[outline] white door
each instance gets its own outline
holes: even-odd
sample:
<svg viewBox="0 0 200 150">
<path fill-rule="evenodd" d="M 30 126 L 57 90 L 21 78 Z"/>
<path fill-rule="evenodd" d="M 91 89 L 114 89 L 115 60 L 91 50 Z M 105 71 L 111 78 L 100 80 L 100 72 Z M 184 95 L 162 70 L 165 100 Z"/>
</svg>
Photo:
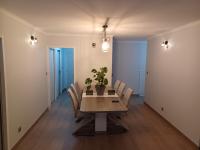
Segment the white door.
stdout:
<svg viewBox="0 0 200 150">
<path fill-rule="evenodd" d="M 54 49 L 50 49 L 49 52 L 49 56 L 50 70 L 50 97 L 52 103 L 55 99 L 55 71 L 54 73 L 55 68 Z"/>
</svg>

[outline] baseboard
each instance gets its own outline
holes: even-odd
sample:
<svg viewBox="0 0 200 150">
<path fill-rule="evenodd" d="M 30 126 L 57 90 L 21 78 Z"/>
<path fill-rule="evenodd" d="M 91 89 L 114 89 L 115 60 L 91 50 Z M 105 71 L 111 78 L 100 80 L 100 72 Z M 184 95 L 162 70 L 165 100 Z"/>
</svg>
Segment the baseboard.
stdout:
<svg viewBox="0 0 200 150">
<path fill-rule="evenodd" d="M 176 127 L 172 124 L 160 114 L 147 103 L 145 101 L 144 104 L 145 105 L 155 113 L 161 118 L 168 124 L 173 128 L 181 135 L 189 142 L 195 147 L 198 149 L 200 149 L 200 147 L 198 146 L 190 139 L 185 135 Z"/>
<path fill-rule="evenodd" d="M 12 150 L 14 150 L 23 140 L 26 136 L 32 129 L 40 120 L 46 113 L 48 110 L 48 108 L 45 109 L 45 110 L 34 123 L 25 133 L 21 138 L 11 149 Z"/>
</svg>

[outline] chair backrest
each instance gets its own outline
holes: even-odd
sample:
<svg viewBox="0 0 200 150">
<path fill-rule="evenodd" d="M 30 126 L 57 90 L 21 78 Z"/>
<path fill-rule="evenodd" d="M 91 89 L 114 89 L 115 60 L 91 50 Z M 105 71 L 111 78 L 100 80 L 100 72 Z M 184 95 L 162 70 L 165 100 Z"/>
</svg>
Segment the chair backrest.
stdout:
<svg viewBox="0 0 200 150">
<path fill-rule="evenodd" d="M 70 97 L 73 105 L 74 113 L 75 117 L 77 117 L 78 110 L 78 106 L 79 108 L 78 102 L 75 95 L 74 94 L 71 88 L 69 88 L 68 91 Z"/>
<path fill-rule="evenodd" d="M 117 92 L 121 82 L 120 80 L 116 80 L 114 86 L 114 90 Z"/>
<path fill-rule="evenodd" d="M 81 93 L 81 89 L 77 81 L 76 83 L 75 81 L 74 85 L 77 90 L 77 91 L 81 98 L 82 91 Z"/>
<path fill-rule="evenodd" d="M 118 89 L 117 94 L 120 96 L 118 97 L 122 97 L 123 96 L 123 92 L 125 88 L 126 84 L 123 82 L 121 82 Z"/>
<path fill-rule="evenodd" d="M 123 101 L 126 106 L 127 107 L 128 107 L 131 95 L 133 94 L 133 90 L 130 88 L 128 88 L 125 92 L 123 99 Z"/>
<path fill-rule="evenodd" d="M 81 98 L 79 94 L 77 89 L 76 88 L 74 84 L 71 84 L 71 88 L 75 95 L 78 101 L 78 102 L 80 106 L 81 100 Z"/>
</svg>

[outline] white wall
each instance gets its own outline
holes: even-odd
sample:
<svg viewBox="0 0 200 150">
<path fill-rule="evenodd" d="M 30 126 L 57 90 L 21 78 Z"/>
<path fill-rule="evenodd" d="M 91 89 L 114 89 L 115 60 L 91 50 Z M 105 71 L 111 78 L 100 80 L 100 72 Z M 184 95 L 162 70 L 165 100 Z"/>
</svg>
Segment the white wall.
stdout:
<svg viewBox="0 0 200 150">
<path fill-rule="evenodd" d="M 200 39 L 200 20 L 199 22 L 184 26 L 167 33 L 162 34 L 151 38 L 148 41 L 148 61 L 147 70 L 150 72 L 146 79 L 146 91 L 145 102 L 149 104 L 152 107 L 195 143 L 198 144 L 200 136 L 200 70 L 200 51 L 199 47 Z M 161 43 L 165 40 L 169 40 L 171 47 L 167 50 L 161 47 Z M 164 112 L 161 111 L 160 107 L 164 107 Z"/>
<path fill-rule="evenodd" d="M 11 149 L 16 143 L 33 124 L 43 112 L 44 112 L 48 105 L 47 93 L 46 74 L 45 76 L 46 68 L 46 52 L 45 39 L 44 35 L 34 29 L 31 25 L 12 15 L 4 11 L 0 12 L 2 16 L 1 20 L 2 26 L 2 33 L 4 44 L 5 70 L 6 93 L 7 111 L 8 135 L 9 149 Z M 30 46 L 30 45 L 27 41 L 31 34 L 36 33 L 38 40 L 38 44 L 34 47 Z M 21 133 L 18 133 L 18 128 L 19 126 L 23 127 Z"/>
<path fill-rule="evenodd" d="M 3 32 L 2 34 L 3 26 L 3 21 L 2 23 L 3 18 L 3 14 L 1 12 L 0 14 L 0 37 L 2 37 Z M 1 10 L 0 9 L 0 11 L 1 11 Z"/>
<path fill-rule="evenodd" d="M 127 85 L 127 86 L 132 88 L 134 90 L 135 94 L 144 95 L 144 87 L 145 73 L 146 59 L 147 45 L 147 41 L 134 41 L 118 40 L 114 40 L 113 47 L 114 47 L 113 54 L 113 82 L 114 82 L 118 79 L 124 81 Z"/>
<path fill-rule="evenodd" d="M 52 35 L 47 37 L 48 42 L 47 43 L 50 48 L 62 47 L 65 48 L 74 48 L 74 80 L 79 82 L 80 86 L 83 88 L 85 80 L 87 77 L 91 77 L 91 71 L 93 68 L 97 68 L 97 69 L 103 66 L 107 66 L 108 68 L 108 75 L 107 75 L 109 82 L 111 85 L 111 81 L 112 77 L 111 78 L 112 70 L 112 48 L 109 52 L 105 53 L 102 52 L 101 49 L 102 36 L 64 36 Z M 96 42 L 96 48 L 92 48 L 92 42 Z M 112 40 L 111 43 L 112 45 Z"/>
</svg>

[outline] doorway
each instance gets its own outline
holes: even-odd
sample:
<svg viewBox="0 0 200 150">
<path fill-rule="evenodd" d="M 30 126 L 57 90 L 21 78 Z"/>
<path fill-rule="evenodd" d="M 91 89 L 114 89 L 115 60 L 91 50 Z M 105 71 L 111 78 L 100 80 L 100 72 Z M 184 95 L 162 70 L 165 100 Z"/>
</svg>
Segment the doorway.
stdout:
<svg viewBox="0 0 200 150">
<path fill-rule="evenodd" d="M 127 84 L 127 87 L 129 87 L 133 89 L 135 95 L 144 96 L 145 75 L 146 65 L 147 45 L 147 41 L 130 41 L 114 39 L 113 46 L 113 68 L 113 78 L 112 83 L 115 83 L 116 80 L 121 80 Z"/>
<path fill-rule="evenodd" d="M 63 91 L 69 88 L 71 83 L 74 83 L 74 49 L 72 48 L 62 48 L 62 53 L 61 57 L 62 56 L 61 60 L 62 64 L 62 91 Z"/>
<path fill-rule="evenodd" d="M 71 83 L 74 83 L 74 49 L 72 48 L 50 48 L 49 51 L 49 63 L 50 69 L 49 67 L 50 77 L 50 96 L 51 102 L 55 101 L 60 95 L 64 91 L 68 88 L 69 88 Z"/>
</svg>

